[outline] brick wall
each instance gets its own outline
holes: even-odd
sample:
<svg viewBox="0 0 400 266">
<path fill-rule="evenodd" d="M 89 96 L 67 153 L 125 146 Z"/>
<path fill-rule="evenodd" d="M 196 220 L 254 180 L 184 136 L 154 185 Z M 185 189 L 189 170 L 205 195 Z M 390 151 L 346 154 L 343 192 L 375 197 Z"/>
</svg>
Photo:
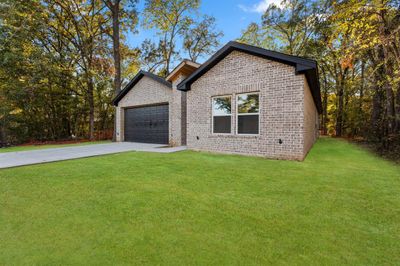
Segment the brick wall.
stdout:
<svg viewBox="0 0 400 266">
<path fill-rule="evenodd" d="M 117 108 L 116 115 L 116 120 L 117 128 L 116 132 L 117 136 L 116 137 L 117 141 L 123 141 L 124 133 L 124 108 L 145 105 L 149 105 L 161 103 L 169 103 L 169 130 L 170 134 L 169 138 L 171 143 L 172 137 L 172 129 L 171 131 L 173 112 L 172 113 L 171 108 L 173 97 L 173 90 L 170 88 L 144 75 L 139 81 L 120 101 Z"/>
<path fill-rule="evenodd" d="M 229 153 L 261 156 L 270 158 L 300 160 L 304 159 L 304 125 L 304 75 L 295 75 L 294 67 L 261 58 L 237 51 L 233 51 L 220 62 L 192 84 L 191 90 L 187 92 L 187 145 L 189 149 Z M 236 95 L 244 92 L 260 92 L 260 134 L 256 136 L 236 135 Z M 232 95 L 232 134 L 228 135 L 213 134 L 211 126 L 212 117 L 211 96 Z M 283 144 L 278 143 L 280 138 Z"/>
<path fill-rule="evenodd" d="M 180 146 L 186 144 L 186 93 L 176 89 L 177 84 L 178 84 L 186 78 L 186 75 L 180 74 L 172 81 L 173 87 L 173 101 L 170 110 L 172 114 L 170 121 L 171 127 L 171 137 L 170 146 Z"/>
<path fill-rule="evenodd" d="M 304 78 L 304 114 L 305 112 L 304 119 L 304 156 L 307 154 L 318 137 L 318 114 L 317 109 L 315 104 L 306 78 Z"/>
</svg>

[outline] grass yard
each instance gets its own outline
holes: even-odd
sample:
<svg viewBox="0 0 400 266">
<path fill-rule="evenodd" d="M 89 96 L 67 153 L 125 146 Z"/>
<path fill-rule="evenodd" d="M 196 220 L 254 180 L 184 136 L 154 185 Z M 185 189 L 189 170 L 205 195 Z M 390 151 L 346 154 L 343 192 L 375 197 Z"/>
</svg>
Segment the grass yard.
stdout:
<svg viewBox="0 0 400 266">
<path fill-rule="evenodd" d="M 110 143 L 112 141 L 105 140 L 103 141 L 92 141 L 76 143 L 62 144 L 54 144 L 34 145 L 23 145 L 10 147 L 4 148 L 0 148 L 0 153 L 11 152 L 25 151 L 32 150 L 44 149 L 53 148 L 57 148 L 75 146 L 80 146 L 96 144 Z"/>
<path fill-rule="evenodd" d="M 222 265 L 290 264 L 313 265 L 355 265 L 400 264 L 400 167 L 379 158 L 345 141 L 323 138 L 318 141 L 304 162 L 279 161 L 248 157 L 210 154 L 187 151 L 171 154 L 162 154 L 133 152 L 32 166 L 0 170 L 0 265 L 40 264 L 99 265 L 109 264 Z"/>
</svg>

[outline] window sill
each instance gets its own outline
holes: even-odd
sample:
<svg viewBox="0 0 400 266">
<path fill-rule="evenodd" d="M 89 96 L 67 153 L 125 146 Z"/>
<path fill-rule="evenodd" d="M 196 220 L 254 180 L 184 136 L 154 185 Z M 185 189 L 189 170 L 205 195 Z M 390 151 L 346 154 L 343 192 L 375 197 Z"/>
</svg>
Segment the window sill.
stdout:
<svg viewBox="0 0 400 266">
<path fill-rule="evenodd" d="M 215 137 L 226 136 L 232 136 L 235 134 L 231 133 L 211 133 L 211 136 L 217 136 Z"/>
<path fill-rule="evenodd" d="M 245 137 L 260 137 L 260 134 L 236 134 L 236 136 Z"/>
<path fill-rule="evenodd" d="M 248 135 L 243 134 L 237 135 L 239 134 L 211 134 L 207 137 L 214 138 L 244 138 L 257 139 L 261 137 L 261 135 L 256 135 L 246 134 Z"/>
</svg>

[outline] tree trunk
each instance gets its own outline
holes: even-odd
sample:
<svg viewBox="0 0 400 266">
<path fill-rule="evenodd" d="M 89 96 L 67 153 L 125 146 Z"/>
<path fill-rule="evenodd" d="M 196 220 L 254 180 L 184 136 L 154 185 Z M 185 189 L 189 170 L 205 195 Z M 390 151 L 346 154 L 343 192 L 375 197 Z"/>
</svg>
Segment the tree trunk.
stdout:
<svg viewBox="0 0 400 266">
<path fill-rule="evenodd" d="M 322 121 L 322 125 L 323 135 L 327 135 L 327 116 L 328 98 L 328 87 L 326 75 L 324 72 L 324 81 L 323 98 L 323 104 Z"/>
<path fill-rule="evenodd" d="M 167 50 L 166 62 L 165 71 L 165 73 L 162 73 L 164 77 L 167 77 L 169 73 L 170 69 L 170 63 L 171 57 L 172 51 L 171 53 L 172 47 L 171 45 L 168 52 Z"/>
<path fill-rule="evenodd" d="M 384 115 L 383 90 L 382 86 L 379 81 L 383 79 L 384 75 L 384 69 L 381 64 L 374 73 L 375 89 L 372 100 L 371 126 L 370 127 L 369 138 L 373 140 L 373 141 L 377 141 L 381 142 L 384 134 L 384 125 L 383 121 Z M 373 62 L 378 62 L 374 58 L 373 54 L 372 56 Z"/>
<path fill-rule="evenodd" d="M 399 85 L 397 89 L 396 100 L 396 106 L 395 110 L 396 120 L 396 131 L 400 138 L 400 87 Z"/>
<path fill-rule="evenodd" d="M 343 123 L 344 101 L 344 81 L 347 70 L 347 67 L 344 71 L 340 71 L 338 75 L 337 81 L 338 91 L 337 89 L 338 95 L 337 93 L 338 100 L 338 104 L 336 122 L 336 127 L 335 129 L 337 138 L 342 136 Z"/>
<path fill-rule="evenodd" d="M 394 94 L 390 84 L 387 80 L 385 83 L 386 101 L 387 122 L 388 132 L 390 134 L 394 133 L 395 129 L 395 115 L 394 98 Z"/>
<path fill-rule="evenodd" d="M 341 137 L 342 136 L 343 120 L 343 107 L 344 101 L 343 96 L 344 92 L 342 82 L 341 82 L 337 85 L 339 86 L 338 93 L 338 106 L 336 122 L 336 135 L 337 137 Z"/>
<path fill-rule="evenodd" d="M 395 129 L 396 120 L 395 116 L 394 95 L 390 80 L 389 80 L 393 75 L 393 67 L 391 63 L 391 59 L 392 55 L 389 50 L 388 46 L 383 45 L 379 48 L 378 52 L 383 63 L 384 69 L 384 74 L 382 77 L 382 81 L 384 81 L 384 89 L 386 93 L 386 101 L 385 105 L 387 121 L 387 130 L 389 135 L 393 133 Z M 378 16 L 380 23 L 379 30 L 379 34 L 382 39 L 388 38 L 392 34 L 389 29 L 388 24 L 388 20 L 386 19 L 387 11 L 384 7 L 379 12 L 379 16 Z"/>
<path fill-rule="evenodd" d="M 363 119 L 364 118 L 363 109 L 364 94 L 365 78 L 365 62 L 363 59 L 361 62 L 361 82 L 359 92 L 359 101 L 357 118 L 358 120 L 358 126 L 356 127 L 357 133 L 356 131 L 356 135 L 360 135 L 364 137 L 365 137 L 365 133 L 364 135 L 363 130 L 365 127 Z"/>
<path fill-rule="evenodd" d="M 364 61 L 362 61 L 361 72 L 361 83 L 360 87 L 359 104 L 359 112 L 362 113 L 363 109 L 364 86 L 365 75 L 364 66 Z"/>
<path fill-rule="evenodd" d="M 380 89 L 376 88 L 375 92 L 372 99 L 372 108 L 371 119 L 370 138 L 372 137 L 373 139 L 378 140 L 380 141 L 381 137 L 381 116 L 382 112 L 381 103 L 381 96 Z"/>
<path fill-rule="evenodd" d="M 95 110 L 94 103 L 94 86 L 92 78 L 90 77 L 88 81 L 88 95 L 89 113 L 89 139 L 92 140 L 94 139 L 94 116 L 94 108 Z"/>
<path fill-rule="evenodd" d="M 0 122 L 1 122 L 0 125 L 0 148 L 4 146 L 6 146 L 6 140 L 5 125 L 6 127 L 5 122 L 6 116 L 4 116 L 2 120 Z"/>
<path fill-rule="evenodd" d="M 345 81 L 349 68 L 345 68 L 344 70 L 340 70 L 337 80 L 338 92 L 338 106 L 336 122 L 336 135 L 337 137 L 341 137 L 343 133 L 344 115 L 344 99 Z"/>
<path fill-rule="evenodd" d="M 384 89 L 386 93 L 386 99 L 385 106 L 387 117 L 387 124 L 388 134 L 392 134 L 394 132 L 395 128 L 395 114 L 394 97 L 394 93 L 389 78 L 393 76 L 393 71 L 392 67 L 389 63 L 389 54 L 386 47 L 382 47 L 379 52 L 382 57 L 383 55 L 383 65 L 384 75 L 382 75 L 381 79 L 384 83 Z"/>
<path fill-rule="evenodd" d="M 119 1 L 116 1 L 114 5 L 113 6 L 113 12 L 112 10 L 113 18 L 113 45 L 114 67 L 115 69 L 114 86 L 116 96 L 120 91 L 121 85 L 121 76 L 120 49 L 120 45 L 119 20 L 119 13 L 120 9 L 119 5 Z"/>
<path fill-rule="evenodd" d="M 114 85 L 114 92 L 115 96 L 118 95 L 121 89 L 121 73 L 120 44 L 120 40 L 119 25 L 120 27 L 119 15 L 120 9 L 119 0 L 118 0 L 112 5 L 113 27 L 113 46 L 114 66 L 115 70 Z M 117 115 L 116 113 L 116 109 L 115 108 L 114 116 L 114 120 L 113 141 L 116 141 L 116 133 L 117 123 L 116 119 Z"/>
<path fill-rule="evenodd" d="M 328 95 L 327 90 L 325 90 L 323 96 L 323 106 L 322 123 L 323 135 L 327 135 L 328 131 L 327 130 L 327 113 L 328 99 Z"/>
</svg>

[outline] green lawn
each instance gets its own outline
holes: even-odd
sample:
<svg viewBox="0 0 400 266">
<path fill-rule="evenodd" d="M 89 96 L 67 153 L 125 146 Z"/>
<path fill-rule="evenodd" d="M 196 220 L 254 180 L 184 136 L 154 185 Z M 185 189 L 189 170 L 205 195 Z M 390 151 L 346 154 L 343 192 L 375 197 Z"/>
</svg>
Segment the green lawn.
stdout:
<svg viewBox="0 0 400 266">
<path fill-rule="evenodd" d="M 53 265 L 155 264 L 172 265 L 255 265 L 264 264 L 337 265 L 346 264 L 355 265 L 400 264 L 400 168 L 344 141 L 324 138 L 319 140 L 304 162 L 277 161 L 251 157 L 220 155 L 187 151 L 171 154 L 164 154 L 133 152 L 18 168 L 0 170 L 0 265 L 18 265 L 22 264 Z"/>
<path fill-rule="evenodd" d="M 110 141 L 106 140 L 102 141 L 95 141 L 85 142 L 66 144 L 55 144 L 35 145 L 30 145 L 16 146 L 5 148 L 0 148 L 0 153 L 24 151 L 42 149 L 55 148 L 66 147 L 75 146 L 79 146 L 95 144 L 110 143 Z"/>
</svg>

